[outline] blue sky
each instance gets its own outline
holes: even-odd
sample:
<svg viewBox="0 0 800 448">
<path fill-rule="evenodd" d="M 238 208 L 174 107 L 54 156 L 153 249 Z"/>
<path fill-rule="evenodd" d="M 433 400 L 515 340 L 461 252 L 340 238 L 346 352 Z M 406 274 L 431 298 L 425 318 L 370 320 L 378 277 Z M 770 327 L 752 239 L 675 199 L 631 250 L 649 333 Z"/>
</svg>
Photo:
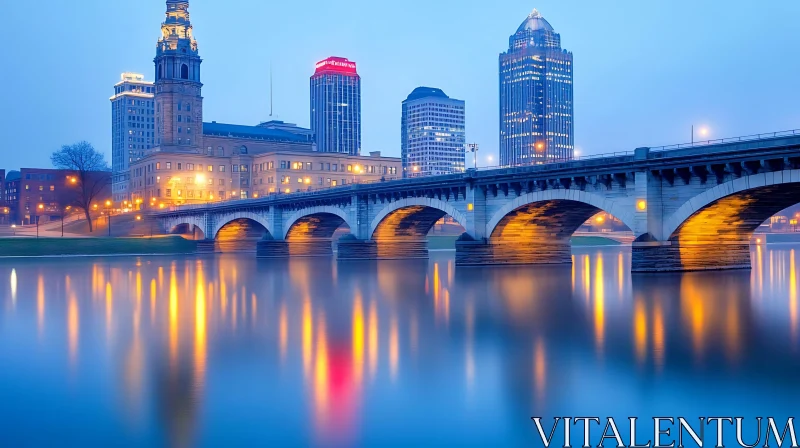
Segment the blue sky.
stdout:
<svg viewBox="0 0 800 448">
<path fill-rule="evenodd" d="M 204 120 L 253 125 L 269 118 L 268 68 L 273 65 L 275 113 L 279 119 L 309 126 L 309 78 L 317 61 L 334 54 L 356 61 L 362 78 L 363 150 L 399 156 L 400 103 L 415 86 L 426 85 L 441 88 L 450 96 L 467 101 L 467 140 L 483 145 L 481 160 L 498 149 L 498 54 L 507 49 L 508 38 L 535 6 L 562 36 L 562 45 L 575 54 L 576 147 L 585 155 L 689 141 L 691 124 L 708 126 L 713 138 L 800 128 L 800 35 L 797 31 L 800 1 L 772 0 L 767 2 L 660 0 L 617 0 L 612 2 L 549 0 L 458 1 L 452 0 L 407 0 L 400 2 L 365 0 L 332 1 L 192 0 L 190 10 L 203 62 Z M 0 168 L 49 166 L 49 154 L 63 144 L 87 139 L 110 158 L 110 97 L 122 71 L 139 71 L 152 80 L 154 48 L 165 9 L 164 1 L 41 0 L 34 9 L 31 2 L 3 0 L 0 22 L 1 61 L 0 72 L 0 131 L 3 140 Z"/>
</svg>

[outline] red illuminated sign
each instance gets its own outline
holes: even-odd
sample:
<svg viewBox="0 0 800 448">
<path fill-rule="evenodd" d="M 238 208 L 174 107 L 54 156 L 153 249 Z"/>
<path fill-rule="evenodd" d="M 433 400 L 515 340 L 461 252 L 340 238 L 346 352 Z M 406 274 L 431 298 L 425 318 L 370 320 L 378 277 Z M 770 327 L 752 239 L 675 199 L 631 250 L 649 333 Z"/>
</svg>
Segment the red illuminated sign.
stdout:
<svg viewBox="0 0 800 448">
<path fill-rule="evenodd" d="M 330 73 L 334 73 L 348 75 L 356 75 L 357 77 L 356 63 L 345 58 L 335 57 L 331 57 L 317 63 L 315 74 Z"/>
</svg>

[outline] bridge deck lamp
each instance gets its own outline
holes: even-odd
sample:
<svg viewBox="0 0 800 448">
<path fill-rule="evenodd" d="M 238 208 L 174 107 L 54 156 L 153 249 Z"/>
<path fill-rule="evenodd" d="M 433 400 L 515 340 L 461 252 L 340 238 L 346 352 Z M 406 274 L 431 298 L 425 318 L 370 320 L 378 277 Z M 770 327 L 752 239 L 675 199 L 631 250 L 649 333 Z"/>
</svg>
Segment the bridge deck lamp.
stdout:
<svg viewBox="0 0 800 448">
<path fill-rule="evenodd" d="M 641 200 L 637 201 L 637 209 L 640 211 L 645 211 L 647 208 L 647 202 L 644 200 Z"/>
</svg>

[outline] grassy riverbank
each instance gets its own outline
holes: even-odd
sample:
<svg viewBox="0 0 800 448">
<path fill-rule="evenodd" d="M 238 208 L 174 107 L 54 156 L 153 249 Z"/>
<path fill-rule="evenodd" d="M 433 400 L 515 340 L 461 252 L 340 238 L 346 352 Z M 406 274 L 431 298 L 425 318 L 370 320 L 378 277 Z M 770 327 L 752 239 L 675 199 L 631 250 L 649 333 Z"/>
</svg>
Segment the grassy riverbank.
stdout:
<svg viewBox="0 0 800 448">
<path fill-rule="evenodd" d="M 0 238 L 0 257 L 82 255 L 170 254 L 193 253 L 196 248 L 196 242 L 175 236 L 165 236 L 150 238 Z"/>
</svg>

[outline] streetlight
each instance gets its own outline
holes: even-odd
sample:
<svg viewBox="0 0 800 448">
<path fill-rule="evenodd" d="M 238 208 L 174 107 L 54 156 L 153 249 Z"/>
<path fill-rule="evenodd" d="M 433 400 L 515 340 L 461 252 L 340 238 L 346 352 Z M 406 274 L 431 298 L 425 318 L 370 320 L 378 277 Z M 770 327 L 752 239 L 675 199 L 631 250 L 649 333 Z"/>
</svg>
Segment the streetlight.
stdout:
<svg viewBox="0 0 800 448">
<path fill-rule="evenodd" d="M 105 205 L 107 213 L 108 234 L 109 238 L 111 235 L 111 212 L 110 208 L 112 204 L 110 200 L 105 200 Z"/>
<path fill-rule="evenodd" d="M 13 234 L 13 236 L 15 236 L 16 228 L 17 227 L 16 224 L 12 224 L 11 226 Z"/>
<path fill-rule="evenodd" d="M 475 143 L 470 143 L 472 144 L 467 144 L 467 149 L 471 152 L 473 153 L 474 168 L 477 169 L 477 153 L 479 150 L 479 144 Z"/>
<path fill-rule="evenodd" d="M 64 235 L 64 221 L 66 213 L 65 212 L 69 211 L 71 208 L 71 206 L 66 206 L 68 207 L 62 208 L 61 221 L 61 235 L 62 239 Z"/>
<path fill-rule="evenodd" d="M 701 137 L 706 137 L 709 133 L 708 127 L 702 126 L 698 131 Z M 692 146 L 694 143 L 695 132 L 694 130 L 695 126 L 693 124 L 692 127 L 692 134 L 691 138 Z"/>
<path fill-rule="evenodd" d="M 39 238 L 39 226 L 40 214 L 44 209 L 44 204 L 39 204 L 37 207 L 37 212 L 35 215 L 36 222 L 37 238 Z"/>
</svg>

